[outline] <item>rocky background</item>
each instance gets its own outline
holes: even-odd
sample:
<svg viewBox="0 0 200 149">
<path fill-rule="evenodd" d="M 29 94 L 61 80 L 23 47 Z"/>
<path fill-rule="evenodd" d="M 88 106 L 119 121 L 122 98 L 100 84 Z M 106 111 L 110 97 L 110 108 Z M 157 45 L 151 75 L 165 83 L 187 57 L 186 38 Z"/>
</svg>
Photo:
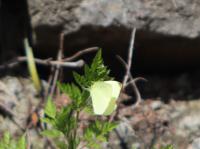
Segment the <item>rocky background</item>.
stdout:
<svg viewBox="0 0 200 149">
<path fill-rule="evenodd" d="M 73 53 L 81 49 L 93 46 L 98 46 L 109 52 L 126 56 L 131 30 L 133 27 L 137 28 L 137 33 L 135 43 L 135 49 L 134 60 L 136 69 L 151 71 L 162 70 L 160 71 L 181 70 L 199 67 L 199 58 L 200 54 L 199 49 L 200 44 L 199 40 L 200 9 L 198 9 L 200 4 L 197 0 L 183 0 L 179 1 L 175 0 L 164 1 L 160 0 L 101 0 L 97 1 L 89 0 L 20 0 L 0 0 L 0 23 L 1 33 L 0 48 L 2 51 L 15 51 L 18 49 L 17 53 L 23 52 L 21 42 L 25 35 L 32 39 L 35 51 L 39 56 L 56 55 L 59 43 L 59 37 L 61 32 L 65 34 L 65 50 L 66 54 Z M 8 54 L 8 57 L 13 57 Z"/>
<path fill-rule="evenodd" d="M 145 98 L 145 101 L 136 107 L 133 103 L 120 107 L 118 125 L 115 131 L 110 134 L 110 139 L 108 143 L 102 144 L 102 148 L 109 149 L 152 149 L 153 146 L 159 149 L 163 146 L 172 143 L 175 149 L 199 149 L 200 145 L 200 121 L 199 117 L 200 111 L 200 105 L 199 98 L 196 98 L 191 95 L 189 98 L 190 100 L 186 101 L 179 97 L 175 96 L 168 97 L 169 101 L 165 104 L 160 96 Z M 8 116 L 2 115 L 1 106 L 0 109 L 0 136 L 2 131 L 8 130 L 13 136 L 17 136 L 21 135 L 22 131 L 19 127 L 26 128 L 27 126 L 27 119 L 32 110 L 35 108 L 40 100 L 34 87 L 30 80 L 20 77 L 7 76 L 0 79 L 0 102 L 14 113 L 13 120 L 14 118 L 15 124 Z M 43 149 L 45 139 L 38 135 L 38 128 L 31 126 L 28 131 L 30 141 L 32 145 L 33 149 Z M 158 87 L 162 89 L 162 93 L 168 95 L 174 94 L 173 92 L 165 88 L 166 84 L 163 83 L 163 78 L 151 76 L 154 80 Z M 178 77 L 173 79 L 178 82 L 166 80 L 169 83 L 175 85 L 179 85 L 180 78 Z M 187 92 L 191 87 L 188 83 L 182 91 Z M 187 78 L 182 78 L 182 81 L 186 81 L 189 83 L 194 83 Z M 43 83 L 47 88 L 47 83 L 43 81 Z M 173 87 L 167 86 L 171 89 Z"/>
</svg>

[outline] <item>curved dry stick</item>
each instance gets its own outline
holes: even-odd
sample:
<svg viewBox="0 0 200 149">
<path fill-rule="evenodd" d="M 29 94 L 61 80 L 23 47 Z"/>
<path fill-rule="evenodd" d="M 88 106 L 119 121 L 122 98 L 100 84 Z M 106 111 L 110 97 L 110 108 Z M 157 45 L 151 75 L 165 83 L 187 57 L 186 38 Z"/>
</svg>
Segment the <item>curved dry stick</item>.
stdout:
<svg viewBox="0 0 200 149">
<path fill-rule="evenodd" d="M 90 52 L 96 51 L 100 48 L 98 47 L 93 47 L 89 48 L 79 51 L 70 57 L 63 59 L 63 61 L 71 61 L 81 56 L 82 55 L 83 55 Z"/>
<path fill-rule="evenodd" d="M 130 77 L 131 81 L 127 82 L 123 87 L 124 90 L 128 85 L 132 85 L 133 88 L 136 96 L 136 105 L 135 103 L 136 107 L 142 100 L 141 95 L 138 88 L 137 89 L 136 82 L 140 80 L 147 81 L 146 79 L 142 77 L 134 78 L 132 76 L 130 72 L 129 73 L 129 79 Z M 127 71 L 128 66 L 124 60 L 119 56 L 117 54 L 117 57 L 124 66 Z"/>
<path fill-rule="evenodd" d="M 127 82 L 128 81 L 131 68 L 132 62 L 133 53 L 134 47 L 134 43 L 135 37 L 136 29 L 135 27 L 132 31 L 131 37 L 128 54 L 128 58 L 127 63 L 128 63 L 126 69 L 126 73 L 123 81 L 123 85 L 125 85 Z"/>
</svg>

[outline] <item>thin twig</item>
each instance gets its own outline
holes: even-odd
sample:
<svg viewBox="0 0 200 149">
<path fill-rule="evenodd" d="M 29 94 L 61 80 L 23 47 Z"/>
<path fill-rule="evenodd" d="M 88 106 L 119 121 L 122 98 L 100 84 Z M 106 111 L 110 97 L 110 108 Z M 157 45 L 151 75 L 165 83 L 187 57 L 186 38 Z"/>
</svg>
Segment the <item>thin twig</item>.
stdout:
<svg viewBox="0 0 200 149">
<path fill-rule="evenodd" d="M 81 56 L 82 55 L 83 55 L 90 52 L 96 51 L 100 48 L 96 47 L 92 47 L 90 48 L 89 48 L 79 51 L 70 57 L 62 59 L 59 61 L 53 61 L 52 58 L 44 59 L 34 58 L 34 59 L 37 65 L 38 64 L 46 66 L 55 66 L 59 65 L 61 67 L 73 67 L 71 68 L 82 67 L 84 65 L 84 61 L 83 60 L 79 60 L 74 62 L 69 62 Z M 23 62 L 26 62 L 27 61 L 27 57 L 23 56 L 20 56 L 15 59 L 11 61 L 4 64 L 0 65 L 0 69 L 2 69 L 11 68 L 16 66 Z"/>
<path fill-rule="evenodd" d="M 50 91 L 51 87 L 50 88 L 51 84 L 51 83 L 53 79 L 53 74 L 52 74 L 54 70 L 54 67 L 51 67 L 50 74 L 48 78 L 48 84 L 47 82 L 48 86 L 48 87 L 45 93 L 45 100 L 49 95 Z"/>
<path fill-rule="evenodd" d="M 133 88 L 136 96 L 136 105 L 135 103 L 136 107 L 142 100 L 141 95 L 138 88 L 137 89 L 136 82 L 140 80 L 147 81 L 146 79 L 141 77 L 133 78 L 131 74 L 132 73 L 129 73 L 130 81 L 128 82 L 124 85 L 124 90 L 128 85 L 132 85 Z M 128 66 L 124 60 L 119 56 L 117 56 L 117 57 L 124 66 L 126 70 L 128 67 Z"/>
<path fill-rule="evenodd" d="M 56 87 L 56 82 L 57 82 L 60 71 L 60 65 L 59 64 L 57 65 L 56 66 L 54 75 L 51 89 L 50 93 L 50 97 L 52 97 Z M 63 50 L 64 46 L 64 35 L 65 34 L 61 33 L 60 38 L 60 45 L 57 57 L 57 61 L 61 61 L 63 56 L 63 54 L 64 48 Z"/>
<path fill-rule="evenodd" d="M 132 61 L 132 57 L 134 48 L 134 44 L 135 36 L 136 29 L 134 28 L 132 31 L 131 38 L 129 46 L 128 58 L 127 62 L 128 60 L 128 64 L 125 63 L 126 73 L 123 80 L 122 86 L 125 87 L 130 77 L 130 74 L 132 73 L 130 73 Z M 139 98 L 141 98 L 140 93 L 138 97 L 138 94 L 139 92 L 135 84 L 134 86 L 134 90 L 138 99 L 136 100 L 138 101 L 142 100 Z M 117 108 L 116 112 L 111 115 L 109 119 L 109 122 L 112 122 L 114 118 L 118 113 L 118 109 Z"/>
<path fill-rule="evenodd" d="M 90 52 L 96 51 L 100 48 L 98 47 L 93 47 L 89 48 L 79 51 L 70 57 L 64 59 L 64 61 L 71 61 L 81 56 L 82 55 L 83 55 Z"/>
<path fill-rule="evenodd" d="M 52 66 L 56 66 L 58 65 L 62 67 L 82 67 L 84 65 L 84 61 L 83 60 L 79 60 L 74 62 L 57 61 L 58 60 L 54 61 L 50 61 L 47 59 L 48 60 L 44 60 L 36 58 L 35 57 L 35 62 L 38 64 L 49 66 L 51 65 Z M 20 61 L 25 61 L 28 59 L 25 57 L 19 57 L 19 61 L 22 60 Z"/>
<path fill-rule="evenodd" d="M 31 141 L 30 137 L 29 130 L 26 131 L 27 141 L 27 145 L 26 149 L 31 149 L 31 143 L 30 139 Z"/>
<path fill-rule="evenodd" d="M 125 76 L 123 82 L 123 86 L 126 85 L 127 81 L 128 81 L 131 68 L 133 53 L 134 47 L 134 43 L 135 37 L 136 29 L 135 27 L 132 31 L 130 43 L 129 48 L 128 54 L 128 58 L 127 63 L 128 63 Z"/>
<path fill-rule="evenodd" d="M 145 81 L 146 81 L 148 80 L 142 77 L 133 78 L 132 74 L 130 73 L 129 72 L 130 81 L 125 84 L 127 85 L 123 86 L 125 88 L 131 84 L 140 80 Z M 125 68 L 126 70 L 128 66 L 127 65 L 125 61 L 118 55 L 116 57 L 118 58 Z"/>
<path fill-rule="evenodd" d="M 60 40 L 59 51 L 61 51 L 62 55 L 64 51 L 64 33 L 61 33 L 60 36 Z M 63 55 L 59 58 L 62 59 L 62 57 Z"/>
<path fill-rule="evenodd" d="M 44 148 L 50 147 L 52 149 L 56 149 L 56 147 L 53 142 L 50 138 L 45 138 L 45 141 Z"/>
<path fill-rule="evenodd" d="M 127 65 L 126 63 L 120 56 L 116 57 L 122 62 L 126 69 L 126 73 L 124 77 L 123 84 L 124 88 L 130 84 L 131 84 L 134 90 L 136 97 L 136 105 L 138 105 L 142 100 L 141 95 L 136 85 L 136 81 L 142 78 L 138 78 L 134 79 L 133 78 L 130 71 L 131 71 L 132 59 L 133 55 L 134 45 L 135 37 L 136 29 L 135 27 L 132 31 L 130 43 L 129 48 L 128 54 Z M 129 78 L 132 81 L 128 82 Z M 144 80 L 146 79 L 141 79 Z"/>
<path fill-rule="evenodd" d="M 61 67 L 71 67 L 75 68 L 78 67 L 82 67 L 84 65 L 84 61 L 82 60 L 80 60 L 73 62 L 57 61 L 49 60 L 49 58 L 47 59 L 43 59 L 35 58 L 35 62 L 38 64 L 46 66 L 55 66 L 59 65 Z M 27 57 L 23 56 L 19 56 L 21 57 L 18 57 L 14 60 L 13 61 L 6 64 L 0 65 L 0 69 L 11 68 L 21 63 L 21 62 L 25 62 L 27 61 Z"/>
<path fill-rule="evenodd" d="M 131 81 L 127 82 L 126 86 L 123 87 L 125 88 L 131 84 L 135 83 L 140 80 L 144 81 L 148 81 L 144 78 L 142 77 L 133 78 L 132 75 L 130 75 Z"/>
</svg>

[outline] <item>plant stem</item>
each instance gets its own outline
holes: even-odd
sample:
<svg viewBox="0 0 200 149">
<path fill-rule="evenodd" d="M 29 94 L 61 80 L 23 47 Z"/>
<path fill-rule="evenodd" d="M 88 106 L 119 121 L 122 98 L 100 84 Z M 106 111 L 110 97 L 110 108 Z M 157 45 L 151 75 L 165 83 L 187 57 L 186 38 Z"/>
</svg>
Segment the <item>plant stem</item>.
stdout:
<svg viewBox="0 0 200 149">
<path fill-rule="evenodd" d="M 76 128 L 74 130 L 74 139 L 75 141 L 77 136 L 75 135 L 77 135 L 78 125 L 79 113 L 79 111 L 77 111 L 76 116 Z"/>
</svg>

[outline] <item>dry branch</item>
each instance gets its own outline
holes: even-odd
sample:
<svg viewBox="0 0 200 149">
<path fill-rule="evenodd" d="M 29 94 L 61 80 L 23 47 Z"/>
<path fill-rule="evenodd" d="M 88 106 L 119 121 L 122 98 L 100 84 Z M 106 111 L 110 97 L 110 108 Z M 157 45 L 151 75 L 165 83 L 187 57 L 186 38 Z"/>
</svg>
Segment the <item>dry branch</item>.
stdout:
<svg viewBox="0 0 200 149">
<path fill-rule="evenodd" d="M 134 43 L 135 37 L 136 29 L 135 27 L 132 31 L 130 43 L 129 47 L 128 56 L 128 60 L 127 61 L 128 65 L 127 63 L 126 73 L 123 81 L 123 85 L 126 85 L 127 81 L 128 81 L 131 68 L 132 62 L 133 53 L 134 47 Z"/>
<path fill-rule="evenodd" d="M 82 55 L 83 55 L 90 52 L 96 51 L 100 48 L 98 47 L 93 47 L 89 48 L 79 51 L 70 57 L 64 59 L 64 61 L 71 61 L 81 56 Z"/>
<path fill-rule="evenodd" d="M 36 64 L 47 66 L 56 66 L 58 65 L 62 67 L 70 67 L 74 68 L 81 67 L 84 65 L 84 61 L 83 60 L 79 60 L 74 62 L 67 62 L 63 61 L 51 60 L 51 58 L 46 59 L 42 59 L 36 58 L 35 59 Z M 15 67 L 15 66 L 21 64 L 19 63 L 25 62 L 27 61 L 27 57 L 23 56 L 19 56 L 21 57 L 18 57 L 14 60 L 5 64 L 1 65 L 0 64 L 0 69 L 3 69 Z"/>
<path fill-rule="evenodd" d="M 141 77 L 133 78 L 130 72 L 129 75 L 130 81 L 126 83 L 123 87 L 124 89 L 128 86 L 131 85 L 132 86 L 136 96 L 136 104 L 134 105 L 138 105 L 142 100 L 141 95 L 138 88 L 136 84 L 136 82 L 140 80 L 144 81 L 148 81 L 146 79 Z M 124 60 L 119 56 L 117 56 L 117 57 L 124 66 L 127 71 L 128 66 Z"/>
<path fill-rule="evenodd" d="M 57 66 L 59 65 L 61 67 L 69 67 L 73 68 L 82 67 L 84 65 L 84 61 L 82 60 L 78 60 L 73 62 L 69 62 L 81 56 L 82 55 L 83 55 L 90 52 L 96 51 L 100 48 L 96 47 L 92 47 L 90 48 L 84 49 L 80 51 L 79 51 L 70 57 L 58 60 L 52 60 L 52 58 L 44 59 L 35 58 L 34 61 L 35 59 L 36 64 L 40 65 L 49 66 Z M 11 61 L 4 64 L 0 65 L 0 71 L 1 69 L 12 68 L 18 65 L 23 62 L 25 62 L 27 61 L 27 57 L 25 56 L 20 56 L 18 57 L 13 60 L 11 60 Z M 63 48 L 63 46 L 60 46 L 60 48 Z"/>
<path fill-rule="evenodd" d="M 61 69 L 60 65 L 56 65 L 53 78 L 52 79 L 52 84 L 50 93 L 50 97 L 52 97 L 54 92 L 55 92 L 56 84 L 57 80 L 58 82 L 59 74 L 61 73 Z M 60 38 L 60 44 L 57 56 L 57 61 L 62 61 L 63 54 L 64 48 L 64 35 L 65 34 L 61 33 Z"/>
<path fill-rule="evenodd" d="M 147 80 L 141 77 L 135 78 L 132 77 L 130 70 L 131 71 L 132 60 L 134 47 L 134 43 L 136 30 L 135 27 L 132 31 L 130 43 L 129 48 L 128 54 L 127 65 L 126 62 L 119 56 L 116 57 L 121 61 L 121 62 L 124 66 L 126 70 L 126 73 L 124 77 L 123 84 L 124 90 L 128 85 L 132 84 L 130 85 L 132 86 L 136 96 L 136 104 L 134 105 L 138 105 L 142 100 L 141 95 L 138 88 L 136 84 L 137 81 L 140 80 L 146 81 Z M 129 82 L 127 81 L 130 80 Z"/>
</svg>

